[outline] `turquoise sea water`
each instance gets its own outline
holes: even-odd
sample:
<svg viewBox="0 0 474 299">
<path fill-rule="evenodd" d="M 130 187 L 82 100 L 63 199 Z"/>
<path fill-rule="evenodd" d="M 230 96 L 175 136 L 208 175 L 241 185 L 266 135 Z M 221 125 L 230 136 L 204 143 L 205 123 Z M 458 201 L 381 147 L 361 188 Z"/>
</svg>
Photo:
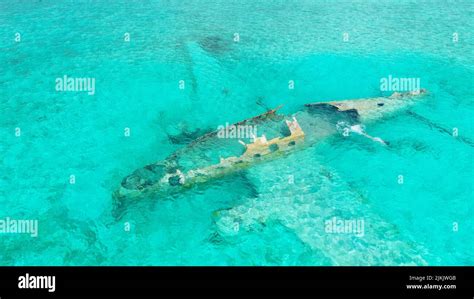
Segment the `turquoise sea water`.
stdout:
<svg viewBox="0 0 474 299">
<path fill-rule="evenodd" d="M 398 265 L 403 264 L 474 265 L 473 127 L 474 9 L 473 1 L 257 1 L 6 1 L 0 3 L 0 219 L 38 219 L 39 236 L 0 234 L 0 265 Z M 417 77 L 430 94 L 423 102 L 409 109 L 422 119 L 403 111 L 367 126 L 367 132 L 391 142 L 388 148 L 355 136 L 348 138 L 331 137 L 293 156 L 253 167 L 245 173 L 164 200 L 156 196 L 129 207 L 121 218 L 114 217 L 112 194 L 124 176 L 149 163 L 161 160 L 184 145 L 171 142 L 167 135 L 176 135 L 183 131 L 205 130 L 253 116 L 284 103 L 283 113 L 293 111 L 306 102 L 381 96 L 379 78 L 388 77 Z M 324 221 L 333 217 L 365 220 L 365 237 L 325 234 Z M 55 92 L 55 79 L 63 76 L 96 78 L 96 94 Z M 294 80 L 296 89 L 288 90 L 288 80 Z M 228 230 L 238 218 L 239 230 Z M 186 82 L 185 90 L 178 89 L 180 79 Z M 124 137 L 124 128 L 131 129 L 131 137 Z M 76 184 L 69 184 L 70 175 L 76 175 Z M 343 32 L 349 33 L 349 41 L 343 42 Z M 21 42 L 15 42 L 15 33 L 21 33 Z M 124 42 L 124 33 L 130 33 L 130 42 Z M 404 184 L 397 183 L 399 174 L 404 176 Z M 15 128 L 21 128 L 21 137 L 15 136 Z M 457 127 L 458 139 L 449 133 Z M 458 33 L 459 41 L 453 43 L 453 33 Z M 233 42 L 235 32 L 241 41 Z"/>
</svg>

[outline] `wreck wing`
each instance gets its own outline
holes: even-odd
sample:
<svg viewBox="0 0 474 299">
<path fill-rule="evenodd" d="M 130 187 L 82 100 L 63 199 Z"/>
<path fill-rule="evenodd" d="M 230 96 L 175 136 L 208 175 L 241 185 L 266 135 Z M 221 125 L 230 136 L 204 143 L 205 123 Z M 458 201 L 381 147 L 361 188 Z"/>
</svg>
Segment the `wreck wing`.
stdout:
<svg viewBox="0 0 474 299">
<path fill-rule="evenodd" d="M 351 190 L 335 171 L 319 163 L 315 153 L 307 154 L 315 150 L 310 148 L 285 158 L 259 165 L 249 170 L 249 178 L 258 188 L 258 196 L 230 209 L 220 210 L 215 213 L 216 230 L 223 238 L 237 238 L 241 235 L 251 231 L 265 229 L 265 226 L 277 223 L 293 231 L 297 237 L 314 251 L 322 252 L 334 265 L 384 265 L 394 261 L 393 254 L 399 254 L 398 264 L 411 265 L 425 265 L 426 261 L 419 253 L 427 254 L 421 246 L 409 244 L 401 240 L 396 227 L 383 219 L 374 212 L 369 204 L 364 202 L 363 195 L 355 190 Z M 335 217 L 341 219 L 363 220 L 363 231 L 345 234 L 328 233 L 326 223 Z M 312 156 L 310 163 L 300 163 L 308 160 Z M 269 175 L 277 169 L 278 173 Z"/>
</svg>

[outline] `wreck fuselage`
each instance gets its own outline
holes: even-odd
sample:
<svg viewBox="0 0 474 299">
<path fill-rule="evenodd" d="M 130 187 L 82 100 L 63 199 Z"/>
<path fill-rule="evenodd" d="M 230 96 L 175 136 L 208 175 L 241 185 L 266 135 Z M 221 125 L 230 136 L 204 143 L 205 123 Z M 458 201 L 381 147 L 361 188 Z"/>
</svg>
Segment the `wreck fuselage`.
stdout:
<svg viewBox="0 0 474 299">
<path fill-rule="evenodd" d="M 211 181 L 247 168 L 254 164 L 259 163 L 277 158 L 299 149 L 310 146 L 325 137 L 341 132 L 341 128 L 348 128 L 361 123 L 367 123 L 404 108 L 414 103 L 414 99 L 425 93 L 424 89 L 417 92 L 396 93 L 389 97 L 385 97 L 306 104 L 302 110 L 290 115 L 283 115 L 277 114 L 277 109 L 271 110 L 259 116 L 237 123 L 236 125 L 249 125 L 258 127 L 258 132 L 262 136 L 253 136 L 245 139 L 221 138 L 218 131 L 207 134 L 193 141 L 187 146 L 171 155 L 163 161 L 148 165 L 136 171 L 123 179 L 120 187 L 115 193 L 116 198 L 132 198 L 146 196 L 150 194 L 168 194 L 185 190 L 196 185 Z"/>
</svg>

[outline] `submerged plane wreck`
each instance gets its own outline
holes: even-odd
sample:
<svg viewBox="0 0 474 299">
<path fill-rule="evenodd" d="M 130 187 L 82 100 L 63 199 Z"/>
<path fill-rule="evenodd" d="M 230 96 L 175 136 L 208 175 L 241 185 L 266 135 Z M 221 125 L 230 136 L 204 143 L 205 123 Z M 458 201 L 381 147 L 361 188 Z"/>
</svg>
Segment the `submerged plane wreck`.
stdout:
<svg viewBox="0 0 474 299">
<path fill-rule="evenodd" d="M 247 139 L 228 139 L 218 138 L 218 131 L 211 132 L 196 139 L 185 147 L 175 152 L 163 161 L 148 165 L 137 170 L 123 179 L 119 188 L 114 194 L 115 199 L 133 198 L 157 194 L 170 194 L 183 191 L 197 185 L 215 180 L 247 168 L 255 164 L 278 158 L 300 149 L 311 146 L 323 138 L 339 133 L 343 134 L 352 132 L 371 139 L 382 144 L 386 144 L 382 139 L 368 135 L 363 129 L 362 125 L 377 120 L 384 116 L 416 103 L 416 99 L 427 93 L 422 89 L 415 92 L 395 93 L 389 97 L 382 97 L 362 99 L 325 102 L 307 104 L 298 112 L 288 115 L 277 114 L 279 107 L 258 116 L 240 122 L 234 125 L 247 125 L 258 126 L 260 132 L 266 133 L 260 136 L 253 136 Z"/>
</svg>

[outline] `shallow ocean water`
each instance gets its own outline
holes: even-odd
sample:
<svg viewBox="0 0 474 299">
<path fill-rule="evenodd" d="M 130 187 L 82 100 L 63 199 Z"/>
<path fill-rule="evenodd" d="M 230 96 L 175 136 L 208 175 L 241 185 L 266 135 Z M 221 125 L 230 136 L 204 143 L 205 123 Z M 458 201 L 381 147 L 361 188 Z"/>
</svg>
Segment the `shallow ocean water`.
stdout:
<svg viewBox="0 0 474 299">
<path fill-rule="evenodd" d="M 474 5 L 471 1 L 294 1 L 52 1 L 6 1 L 0 2 L 0 218 L 39 220 L 39 236 L 0 234 L 0 265 L 397 265 L 401 264 L 474 265 L 473 127 Z M 305 103 L 330 100 L 381 96 L 379 80 L 386 76 L 418 77 L 430 95 L 410 110 L 429 122 L 403 111 L 367 126 L 367 132 L 391 142 L 387 148 L 353 135 L 349 138 L 331 137 L 295 155 L 251 168 L 246 172 L 165 200 L 155 197 L 130 206 L 119 220 L 113 214 L 112 194 L 124 176 L 149 163 L 161 160 L 184 145 L 171 143 L 168 134 L 178 134 L 182 128 L 205 130 L 246 119 L 284 103 L 283 113 L 295 111 Z M 366 220 L 365 237 L 324 234 L 324 221 L 333 217 Z M 96 94 L 55 92 L 55 78 L 64 76 L 96 78 Z M 288 80 L 295 80 L 295 90 L 288 90 Z M 76 184 L 69 184 L 69 175 L 76 175 Z M 130 33 L 131 42 L 123 42 L 125 32 Z M 240 33 L 240 42 L 233 42 L 234 33 Z M 185 81 L 185 90 L 178 89 L 180 79 Z M 124 137 L 124 128 L 130 128 L 131 137 Z M 21 43 L 14 42 L 17 31 L 21 34 Z M 344 31 L 350 34 L 347 43 L 342 40 Z M 396 182 L 399 175 L 405 176 L 403 185 Z M 448 134 L 457 127 L 459 138 Z M 21 128 L 21 137 L 15 137 L 15 128 Z M 233 230 L 236 219 L 240 219 L 238 230 Z M 455 31 L 460 41 L 452 42 Z M 131 231 L 123 229 L 128 221 Z"/>
</svg>

